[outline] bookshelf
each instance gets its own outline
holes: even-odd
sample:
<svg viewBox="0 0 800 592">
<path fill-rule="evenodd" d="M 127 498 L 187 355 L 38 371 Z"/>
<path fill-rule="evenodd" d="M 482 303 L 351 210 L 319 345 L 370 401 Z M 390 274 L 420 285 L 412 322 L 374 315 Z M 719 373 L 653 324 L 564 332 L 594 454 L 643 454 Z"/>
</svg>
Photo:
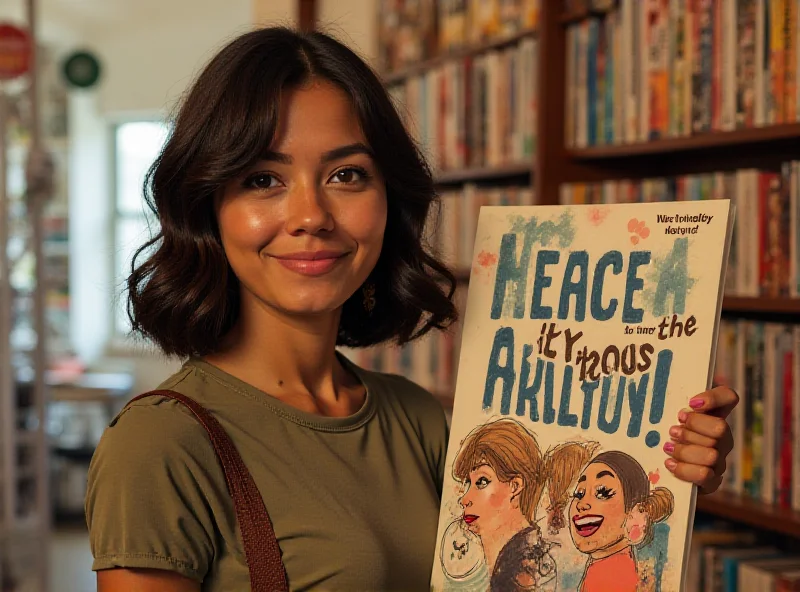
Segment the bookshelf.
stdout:
<svg viewBox="0 0 800 592">
<path fill-rule="evenodd" d="M 428 71 L 447 62 L 476 56 L 494 50 L 502 49 L 516 44 L 522 39 L 536 35 L 536 31 L 532 29 L 527 29 L 516 33 L 483 43 L 448 51 L 414 65 L 406 67 L 383 76 L 384 82 L 389 86 L 400 82 L 411 76 L 418 75 Z"/>
<path fill-rule="evenodd" d="M 696 507 L 698 511 L 713 515 L 756 528 L 800 539 L 800 513 L 761 502 L 745 496 L 740 496 L 724 491 L 719 491 L 709 495 L 698 495 Z"/>
<path fill-rule="evenodd" d="M 723 131 L 705 131 L 653 140 L 580 147 L 573 146 L 567 141 L 568 119 L 568 84 L 569 74 L 568 29 L 590 18 L 603 18 L 604 12 L 585 9 L 565 10 L 564 0 L 540 1 L 536 27 L 510 37 L 448 52 L 383 75 L 388 86 L 399 84 L 409 76 L 417 76 L 451 61 L 477 56 L 493 50 L 508 47 L 529 36 L 537 40 L 536 79 L 535 149 L 530 162 L 500 166 L 467 168 L 439 173 L 436 178 L 440 188 L 451 189 L 468 184 L 498 185 L 507 184 L 531 185 L 537 205 L 554 205 L 560 202 L 562 186 L 575 183 L 601 183 L 606 181 L 727 172 L 748 168 L 776 170 L 782 162 L 800 159 L 800 120 L 786 123 L 767 124 Z M 721 491 L 712 495 L 698 497 L 697 510 L 778 534 L 800 538 L 800 513 L 727 491 Z M 796 324 L 800 321 L 800 298 L 726 296 L 723 301 L 723 315 L 727 318 Z M 457 266 L 453 271 L 462 289 L 469 281 L 469 267 Z M 439 390 L 437 394 L 445 407 L 452 408 L 452 392 Z"/>
<path fill-rule="evenodd" d="M 496 183 L 515 182 L 528 185 L 532 174 L 531 164 L 527 163 L 522 163 L 491 167 L 478 167 L 447 171 L 437 174 L 435 179 L 437 184 L 440 188 L 458 186 L 468 182 L 489 183 Z"/>
<path fill-rule="evenodd" d="M 537 195 L 542 204 L 559 203 L 559 189 L 562 184 L 727 171 L 750 167 L 777 167 L 781 162 L 800 158 L 800 121 L 724 131 L 707 131 L 688 136 L 670 137 L 648 141 L 576 148 L 568 146 L 566 131 L 568 28 L 599 14 L 586 11 L 563 11 L 563 2 L 543 2 L 539 39 L 541 56 L 550 56 L 550 60 L 540 59 L 542 93 L 540 97 L 539 146 L 549 153 L 537 155 Z M 697 496 L 697 511 L 781 535 L 800 538 L 800 513 L 742 495 L 722 490 L 707 496 Z M 800 322 L 800 298 L 740 297 L 726 296 L 723 301 L 723 314 L 727 316 L 763 318 L 789 323 Z"/>
</svg>

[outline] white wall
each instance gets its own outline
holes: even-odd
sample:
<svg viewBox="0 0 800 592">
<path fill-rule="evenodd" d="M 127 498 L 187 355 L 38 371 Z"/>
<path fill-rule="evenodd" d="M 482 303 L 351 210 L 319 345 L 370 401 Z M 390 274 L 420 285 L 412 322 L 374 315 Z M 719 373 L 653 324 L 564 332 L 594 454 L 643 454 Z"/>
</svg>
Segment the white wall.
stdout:
<svg viewBox="0 0 800 592">
<path fill-rule="evenodd" d="M 296 8 L 297 0 L 253 0 L 252 5 L 252 15 L 253 23 L 259 26 L 277 25 L 296 26 L 297 22 L 297 12 Z"/>
<path fill-rule="evenodd" d="M 147 16 L 140 21 L 127 23 L 118 29 L 101 30 L 91 33 L 88 42 L 98 53 L 103 65 L 104 76 L 99 89 L 99 107 L 105 116 L 117 119 L 161 114 L 170 109 L 190 84 L 196 74 L 219 47 L 235 35 L 251 28 L 251 0 L 227 0 L 223 2 L 204 2 L 201 10 L 195 0 L 170 0 L 162 3 L 160 10 Z"/>
<path fill-rule="evenodd" d="M 70 167 L 71 305 L 71 339 L 77 354 L 86 362 L 94 366 L 129 369 L 135 376 L 134 390 L 139 392 L 153 388 L 178 367 L 178 362 L 139 347 L 119 347 L 111 342 L 114 304 L 122 296 L 113 276 L 112 189 L 112 127 L 115 122 L 136 119 L 163 118 L 173 107 L 199 70 L 218 48 L 235 35 L 250 29 L 253 17 L 251 0 L 233 0 L 205 2 L 200 9 L 196 0 L 171 0 L 161 3 L 157 12 L 139 3 L 127 13 L 110 15 L 106 26 L 93 25 L 86 28 L 83 45 L 98 54 L 103 68 L 103 76 L 97 89 L 70 92 Z"/>
<path fill-rule="evenodd" d="M 374 65 L 377 59 L 377 11 L 379 2 L 375 0 L 318 0 L 318 20 L 320 28 L 332 34 L 353 49 L 363 58 Z"/>
</svg>

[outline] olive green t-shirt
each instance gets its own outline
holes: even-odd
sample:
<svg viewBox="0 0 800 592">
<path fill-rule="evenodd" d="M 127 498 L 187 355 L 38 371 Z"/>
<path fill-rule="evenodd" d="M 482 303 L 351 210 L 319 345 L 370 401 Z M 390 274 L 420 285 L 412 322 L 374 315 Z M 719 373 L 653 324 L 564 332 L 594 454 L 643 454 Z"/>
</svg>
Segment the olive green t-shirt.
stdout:
<svg viewBox="0 0 800 592">
<path fill-rule="evenodd" d="M 428 392 L 399 376 L 369 372 L 346 363 L 366 387 L 366 401 L 356 414 L 343 418 L 322 417 L 297 410 L 205 362 L 193 359 L 160 386 L 190 396 L 213 413 L 231 438 L 259 488 L 274 527 L 292 590 L 428 590 L 433 559 L 448 427 L 441 406 Z M 233 506 L 221 468 L 205 430 L 181 403 L 155 396 L 136 401 L 120 413 L 105 431 L 90 465 L 86 506 L 94 570 L 122 567 L 168 569 L 201 582 L 203 592 L 249 591 L 249 579 Z"/>
</svg>

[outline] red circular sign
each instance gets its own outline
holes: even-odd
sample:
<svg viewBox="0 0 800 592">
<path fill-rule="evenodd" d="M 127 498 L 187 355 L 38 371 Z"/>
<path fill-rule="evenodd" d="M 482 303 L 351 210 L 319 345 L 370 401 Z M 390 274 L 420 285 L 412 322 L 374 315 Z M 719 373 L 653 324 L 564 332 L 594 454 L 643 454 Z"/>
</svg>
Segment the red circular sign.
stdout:
<svg viewBox="0 0 800 592">
<path fill-rule="evenodd" d="M 15 78 L 28 72 L 30 66 L 31 50 L 30 36 L 27 31 L 6 23 L 0 23 L 0 79 L 7 80 Z"/>
</svg>

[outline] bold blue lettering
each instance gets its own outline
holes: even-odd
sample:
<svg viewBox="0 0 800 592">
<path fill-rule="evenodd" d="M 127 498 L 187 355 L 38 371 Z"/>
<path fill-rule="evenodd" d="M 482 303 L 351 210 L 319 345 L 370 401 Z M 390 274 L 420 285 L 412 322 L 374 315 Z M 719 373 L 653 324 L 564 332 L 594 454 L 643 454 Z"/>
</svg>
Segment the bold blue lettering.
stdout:
<svg viewBox="0 0 800 592">
<path fill-rule="evenodd" d="M 492 320 L 501 318 L 505 300 L 507 286 L 507 282 L 513 282 L 515 286 L 514 294 L 515 298 L 513 317 L 518 318 L 523 318 L 527 280 L 527 274 L 530 263 L 530 245 L 524 245 L 519 265 L 516 262 L 516 234 L 509 233 L 502 236 L 495 282 L 491 314 Z"/>
<path fill-rule="evenodd" d="M 588 285 L 588 274 L 589 256 L 587 251 L 575 251 L 570 253 L 564 274 L 559 304 L 558 318 L 563 320 L 567 318 L 569 310 L 569 301 L 570 295 L 575 295 L 575 320 L 581 322 L 585 319 L 585 315 Z M 574 280 L 573 276 L 576 269 L 579 274 L 578 280 Z"/>
<path fill-rule="evenodd" d="M 617 432 L 619 428 L 621 420 L 622 405 L 625 394 L 626 377 L 622 376 L 619 379 L 614 411 L 614 415 L 610 421 L 606 418 L 610 401 L 610 393 L 612 376 L 607 376 L 602 379 L 602 391 L 598 419 L 598 428 L 605 433 L 609 434 L 613 434 Z"/>
<path fill-rule="evenodd" d="M 617 298 L 610 299 L 608 307 L 603 308 L 602 301 L 602 296 L 604 285 L 606 269 L 611 266 L 613 275 L 618 275 L 622 272 L 623 264 L 623 257 L 620 251 L 614 250 L 606 253 L 599 259 L 595 267 L 593 282 L 590 308 L 592 317 L 596 320 L 601 321 L 606 321 L 611 319 L 616 311 L 618 304 Z"/>
<path fill-rule="evenodd" d="M 641 290 L 644 284 L 643 280 L 637 276 L 638 267 L 649 264 L 651 255 L 650 251 L 632 251 L 630 255 L 626 283 L 626 290 L 623 311 L 622 321 L 627 324 L 636 324 L 641 322 L 643 318 L 643 310 L 639 308 L 634 308 L 633 303 L 634 293 Z"/>
<path fill-rule="evenodd" d="M 483 408 L 488 409 L 492 408 L 495 387 L 497 380 L 502 380 L 501 413 L 509 414 L 512 390 L 516 377 L 514 367 L 514 333 L 512 327 L 501 327 L 496 333 L 492 347 L 487 370 L 483 402 Z M 505 365 L 500 366 L 500 356 L 503 351 L 507 352 Z"/>
<path fill-rule="evenodd" d="M 655 294 L 653 316 L 661 316 L 666 315 L 666 300 L 669 293 L 673 294 L 673 314 L 683 314 L 685 310 L 686 295 L 689 287 L 688 266 L 688 238 L 676 238 L 673 247 L 662 265 Z"/>
<path fill-rule="evenodd" d="M 531 369 L 531 365 L 529 359 L 533 352 L 533 347 L 529 344 L 523 345 L 523 358 L 521 368 L 519 387 L 516 411 L 517 416 L 523 416 L 525 412 L 526 401 L 530 403 L 529 412 L 530 421 L 539 422 L 539 416 L 537 395 L 541 387 L 544 368 L 544 363 L 541 358 L 537 358 L 535 371 L 532 385 L 528 385 Z"/>
<path fill-rule="evenodd" d="M 542 306 L 542 293 L 543 289 L 549 287 L 552 283 L 552 278 L 546 275 L 546 266 L 558 263 L 560 256 L 560 252 L 551 250 L 540 250 L 537 255 L 536 267 L 534 278 L 534 287 L 530 317 L 532 319 L 543 319 L 547 320 L 552 318 L 552 308 L 548 306 Z"/>
<path fill-rule="evenodd" d="M 568 427 L 575 427 L 578 423 L 578 419 L 577 414 L 569 413 L 571 395 L 571 391 L 573 376 L 573 367 L 567 364 L 564 369 L 562 388 L 561 398 L 559 406 L 558 421 L 558 425 Z"/>
</svg>

